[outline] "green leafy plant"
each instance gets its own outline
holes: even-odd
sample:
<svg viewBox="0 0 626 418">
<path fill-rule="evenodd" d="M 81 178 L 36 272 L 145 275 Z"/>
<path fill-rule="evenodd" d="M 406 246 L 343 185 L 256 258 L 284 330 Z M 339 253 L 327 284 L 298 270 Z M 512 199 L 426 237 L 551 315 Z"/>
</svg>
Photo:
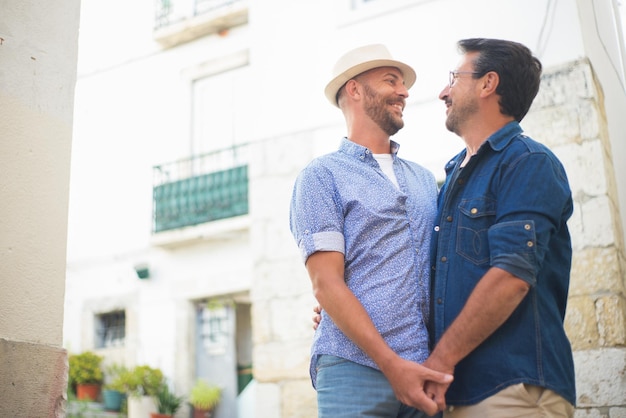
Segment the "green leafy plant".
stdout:
<svg viewBox="0 0 626 418">
<path fill-rule="evenodd" d="M 155 396 L 157 403 L 157 409 L 160 414 L 167 414 L 174 415 L 180 408 L 184 399 L 182 396 L 178 396 L 170 390 L 167 384 L 162 384 Z"/>
<path fill-rule="evenodd" d="M 221 396 L 221 388 L 212 384 L 208 384 L 205 380 L 198 379 L 192 388 L 188 399 L 190 404 L 196 409 L 209 410 L 213 410 L 220 400 Z"/>
<path fill-rule="evenodd" d="M 129 372 L 129 369 L 123 365 L 115 363 L 104 368 L 104 389 L 115 390 L 121 392 L 126 392 L 126 388 L 124 383 L 126 380 L 126 376 Z"/>
<path fill-rule="evenodd" d="M 101 366 L 103 358 L 90 351 L 87 351 L 79 354 L 74 354 L 69 356 L 69 372 L 68 377 L 71 385 L 80 384 L 101 384 L 103 381 L 103 371 Z"/>
<path fill-rule="evenodd" d="M 129 396 L 156 396 L 164 380 L 162 370 L 145 365 L 140 365 L 130 369 L 122 368 L 114 378 L 107 385 L 107 387 L 125 393 Z"/>
</svg>

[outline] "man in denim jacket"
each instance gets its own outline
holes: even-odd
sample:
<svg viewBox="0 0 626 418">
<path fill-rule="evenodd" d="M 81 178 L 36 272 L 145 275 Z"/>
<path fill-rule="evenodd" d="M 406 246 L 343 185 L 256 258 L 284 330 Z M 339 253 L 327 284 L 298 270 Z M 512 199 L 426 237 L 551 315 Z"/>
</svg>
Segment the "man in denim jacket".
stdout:
<svg viewBox="0 0 626 418">
<path fill-rule="evenodd" d="M 446 165 L 447 178 L 438 197 L 438 214 L 431 243 L 431 265 L 433 272 L 431 299 L 431 332 L 435 346 L 424 366 L 453 374 L 455 378 L 445 394 L 447 405 L 444 418 L 490 417 L 571 417 L 574 411 L 575 383 L 572 353 L 563 325 L 568 293 L 572 251 L 567 222 L 573 209 L 571 193 L 563 166 L 550 150 L 523 134 L 519 123 L 526 114 L 539 89 L 542 65 L 525 46 L 513 42 L 491 39 L 468 39 L 458 42 L 463 56 L 457 69 L 450 73 L 450 82 L 439 95 L 447 107 L 446 127 L 464 140 L 466 148 Z M 440 400 L 447 386 L 431 384 L 427 393 Z"/>
</svg>

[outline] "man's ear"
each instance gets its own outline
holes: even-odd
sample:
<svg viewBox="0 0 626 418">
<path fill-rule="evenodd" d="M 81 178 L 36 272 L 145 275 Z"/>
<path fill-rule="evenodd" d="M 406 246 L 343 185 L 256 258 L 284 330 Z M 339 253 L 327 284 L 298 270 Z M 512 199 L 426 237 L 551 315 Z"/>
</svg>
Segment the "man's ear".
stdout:
<svg viewBox="0 0 626 418">
<path fill-rule="evenodd" d="M 499 83 L 499 76 L 495 71 L 490 71 L 483 76 L 481 87 L 481 97 L 486 97 L 492 94 L 496 94 L 496 90 Z"/>
<path fill-rule="evenodd" d="M 361 93 L 359 84 L 355 79 L 351 79 L 344 85 L 345 93 L 351 100 L 358 100 L 358 97 L 359 99 Z"/>
</svg>

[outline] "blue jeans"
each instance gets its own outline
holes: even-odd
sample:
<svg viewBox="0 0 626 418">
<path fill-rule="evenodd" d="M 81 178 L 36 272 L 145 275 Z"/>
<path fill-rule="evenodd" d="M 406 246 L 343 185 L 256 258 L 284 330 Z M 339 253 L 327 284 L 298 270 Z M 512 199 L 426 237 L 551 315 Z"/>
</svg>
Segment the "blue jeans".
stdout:
<svg viewBox="0 0 626 418">
<path fill-rule="evenodd" d="M 367 417 L 394 418 L 424 418 L 429 417 L 425 413 L 414 408 L 406 406 L 397 400 L 391 387 L 385 376 L 378 370 L 337 357 L 329 355 L 321 355 L 317 363 L 317 379 L 316 383 L 318 406 L 318 418 L 344 418 Z"/>
</svg>

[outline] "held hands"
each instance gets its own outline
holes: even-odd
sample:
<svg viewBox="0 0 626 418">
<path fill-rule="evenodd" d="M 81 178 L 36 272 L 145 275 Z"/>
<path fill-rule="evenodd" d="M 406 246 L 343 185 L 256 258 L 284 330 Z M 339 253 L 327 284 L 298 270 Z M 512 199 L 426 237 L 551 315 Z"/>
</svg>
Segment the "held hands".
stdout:
<svg viewBox="0 0 626 418">
<path fill-rule="evenodd" d="M 398 400 L 404 404 L 411 406 L 423 411 L 430 416 L 434 415 L 445 408 L 445 390 L 431 393 L 432 388 L 447 388 L 453 380 L 453 375 L 432 370 L 417 363 L 403 359 L 398 357 L 390 367 L 385 367 L 384 373 L 391 385 Z"/>
<path fill-rule="evenodd" d="M 443 382 L 430 381 L 426 383 L 424 388 L 427 395 L 436 402 L 438 406 L 442 406 L 442 410 L 446 408 L 445 399 L 445 394 L 451 383 L 451 381 L 447 383 Z M 426 367 L 432 370 L 438 370 L 452 375 L 454 371 L 454 367 L 445 366 L 444 364 L 431 355 L 423 364 Z"/>
<path fill-rule="evenodd" d="M 447 371 L 436 367 L 443 367 L 430 358 L 422 365 L 397 356 L 383 371 L 390 383 L 398 400 L 404 404 L 421 410 L 431 416 L 446 408 L 445 393 L 453 379 L 452 370 Z M 321 305 L 313 307 L 314 314 L 312 318 L 314 331 L 318 328 L 321 320 Z M 444 373 L 436 370 L 442 370 L 450 373 Z"/>
</svg>

